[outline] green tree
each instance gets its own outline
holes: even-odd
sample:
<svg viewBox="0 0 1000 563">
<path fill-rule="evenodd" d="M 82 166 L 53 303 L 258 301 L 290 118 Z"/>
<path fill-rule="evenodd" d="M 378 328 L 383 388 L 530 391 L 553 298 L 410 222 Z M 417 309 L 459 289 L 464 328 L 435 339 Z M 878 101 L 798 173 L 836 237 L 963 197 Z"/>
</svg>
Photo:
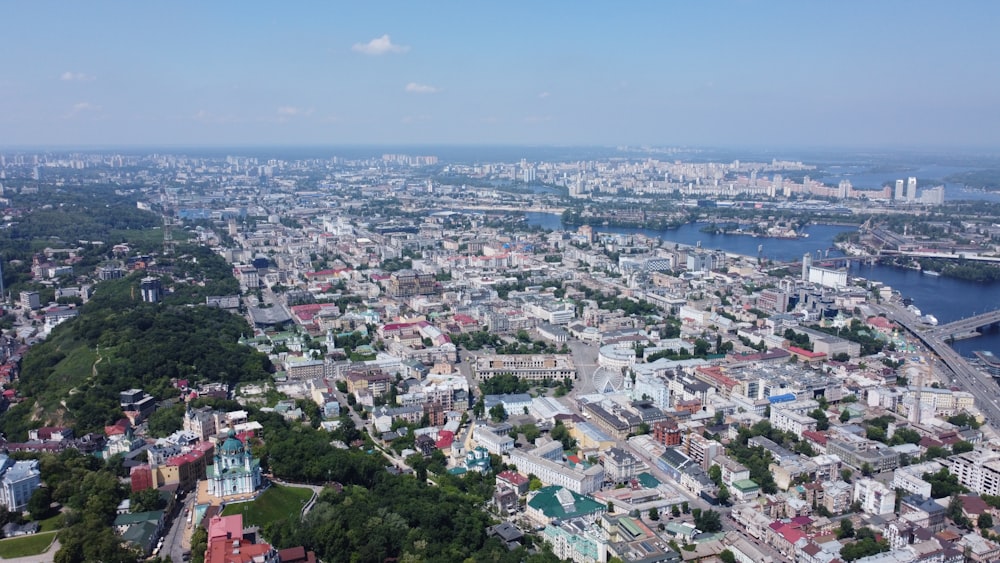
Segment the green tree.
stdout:
<svg viewBox="0 0 1000 563">
<path fill-rule="evenodd" d="M 719 553 L 719 559 L 725 563 L 736 563 L 737 559 L 732 551 L 728 549 L 726 549 Z"/>
<path fill-rule="evenodd" d="M 52 500 L 52 491 L 47 487 L 40 487 L 33 492 L 29 500 L 27 507 L 32 520 L 41 520 L 45 518 L 49 515 L 50 507 Z"/>
<path fill-rule="evenodd" d="M 829 427 L 829 421 L 827 416 L 825 412 L 818 408 L 809 413 L 810 417 L 815 419 L 817 422 L 816 428 L 820 431 L 827 430 Z"/>
<path fill-rule="evenodd" d="M 130 497 L 130 508 L 132 512 L 144 512 L 163 509 L 166 504 L 159 491 L 151 488 L 140 491 L 133 492 Z"/>
<path fill-rule="evenodd" d="M 709 510 L 705 511 L 702 511 L 694 515 L 694 524 L 696 528 L 704 532 L 710 533 L 722 530 L 722 525 L 720 515 L 719 513 L 713 510 Z"/>
<path fill-rule="evenodd" d="M 728 505 L 730 500 L 731 494 L 728 488 L 723 484 L 719 489 L 717 496 L 720 503 L 724 505 Z"/>
<path fill-rule="evenodd" d="M 502 403 L 498 403 L 489 409 L 489 411 L 491 420 L 496 423 L 502 422 L 507 418 L 507 414 L 504 407 Z"/>
<path fill-rule="evenodd" d="M 850 518 L 845 518 L 840 521 L 840 524 L 837 533 L 837 538 L 840 539 L 850 538 L 854 536 L 855 532 L 853 522 Z"/>
<path fill-rule="evenodd" d="M 851 415 L 849 411 L 847 409 L 843 409 L 839 417 L 840 422 L 842 423 L 846 423 L 851 419 Z"/>
<path fill-rule="evenodd" d="M 648 514 L 648 518 L 653 521 L 657 521 L 660 519 L 659 514 L 657 508 L 654 507 L 649 510 Z"/>
<path fill-rule="evenodd" d="M 992 528 L 994 524 L 992 516 L 988 512 L 984 512 L 980 514 L 977 520 L 977 526 L 982 530 L 984 530 Z"/>
<path fill-rule="evenodd" d="M 722 473 L 720 465 L 712 465 L 707 472 L 710 479 L 718 486 L 722 486 Z"/>
<path fill-rule="evenodd" d="M 964 453 L 972 451 L 974 448 L 973 444 L 967 441 L 959 441 L 952 445 L 952 453 L 955 454 Z"/>
</svg>

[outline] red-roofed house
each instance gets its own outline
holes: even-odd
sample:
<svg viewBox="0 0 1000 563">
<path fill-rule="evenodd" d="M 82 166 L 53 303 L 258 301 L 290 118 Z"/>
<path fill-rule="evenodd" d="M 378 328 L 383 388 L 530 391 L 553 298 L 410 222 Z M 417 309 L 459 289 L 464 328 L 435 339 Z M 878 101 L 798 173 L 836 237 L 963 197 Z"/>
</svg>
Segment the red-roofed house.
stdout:
<svg viewBox="0 0 1000 563">
<path fill-rule="evenodd" d="M 435 443 L 435 446 L 439 449 L 444 450 L 451 447 L 454 441 L 454 432 L 445 430 L 441 430 L 438 434 L 438 438 Z"/>
<path fill-rule="evenodd" d="M 795 551 L 795 543 L 801 539 L 807 537 L 806 533 L 802 531 L 802 525 L 793 521 L 785 522 L 779 520 L 771 523 L 766 532 L 766 542 L 780 553 L 787 558 L 792 559 Z"/>
<path fill-rule="evenodd" d="M 824 353 L 811 351 L 794 346 L 789 346 L 788 351 L 800 360 L 806 363 L 818 362 L 826 358 L 828 356 Z"/>
<path fill-rule="evenodd" d="M 506 487 L 515 490 L 519 495 L 528 493 L 529 482 L 529 478 L 516 472 L 509 470 L 505 470 L 497 475 L 496 480 L 497 487 Z"/>
<path fill-rule="evenodd" d="M 117 435 L 125 435 L 131 426 L 127 418 L 121 418 L 113 425 L 105 426 L 104 430 L 107 437 L 111 437 Z"/>
<path fill-rule="evenodd" d="M 316 563 L 316 558 L 315 553 L 311 551 L 306 551 L 304 547 L 299 546 L 297 547 L 289 548 L 278 551 L 278 556 L 281 563 Z"/>
</svg>

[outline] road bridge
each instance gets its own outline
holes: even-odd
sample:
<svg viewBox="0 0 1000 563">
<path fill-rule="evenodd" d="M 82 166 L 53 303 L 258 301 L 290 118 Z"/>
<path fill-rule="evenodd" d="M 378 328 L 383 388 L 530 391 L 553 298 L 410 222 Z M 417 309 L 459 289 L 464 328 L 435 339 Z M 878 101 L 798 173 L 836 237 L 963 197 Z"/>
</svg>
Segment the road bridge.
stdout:
<svg viewBox="0 0 1000 563">
<path fill-rule="evenodd" d="M 955 335 L 959 335 L 973 332 L 985 327 L 993 325 L 1000 324 L 1000 309 L 995 310 L 958 320 L 947 324 L 939 325 L 928 332 L 942 339 L 947 339 Z"/>
<path fill-rule="evenodd" d="M 994 427 L 1000 420 L 1000 400 L 997 393 L 997 385 L 991 377 L 985 375 L 973 367 L 955 350 L 933 331 L 928 331 L 910 311 L 894 305 L 881 305 L 874 308 L 886 313 L 889 318 L 898 323 L 918 338 L 930 351 L 938 356 L 942 362 L 953 374 L 955 384 L 975 396 L 976 405 Z"/>
</svg>

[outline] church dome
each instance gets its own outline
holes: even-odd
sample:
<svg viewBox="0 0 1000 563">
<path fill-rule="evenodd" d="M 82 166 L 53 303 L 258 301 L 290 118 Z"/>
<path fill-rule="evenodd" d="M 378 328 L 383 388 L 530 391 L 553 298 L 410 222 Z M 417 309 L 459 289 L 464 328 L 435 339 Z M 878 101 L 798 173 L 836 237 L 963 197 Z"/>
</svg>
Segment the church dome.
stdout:
<svg viewBox="0 0 1000 563">
<path fill-rule="evenodd" d="M 237 455 L 241 455 L 244 453 L 245 449 L 243 442 L 236 438 L 235 431 L 230 428 L 227 439 L 223 443 L 220 450 L 221 455 L 232 456 Z"/>
</svg>

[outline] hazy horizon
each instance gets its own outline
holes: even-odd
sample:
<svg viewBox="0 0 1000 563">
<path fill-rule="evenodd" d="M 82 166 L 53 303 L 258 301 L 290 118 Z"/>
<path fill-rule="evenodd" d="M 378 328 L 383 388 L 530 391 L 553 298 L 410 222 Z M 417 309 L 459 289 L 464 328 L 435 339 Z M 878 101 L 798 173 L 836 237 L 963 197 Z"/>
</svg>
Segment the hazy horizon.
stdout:
<svg viewBox="0 0 1000 563">
<path fill-rule="evenodd" d="M 993 151 L 1000 148 L 1000 76 L 992 24 L 1000 15 L 1000 5 L 989 2 L 947 4 L 899 1 L 841 4 L 733 1 L 708 5 L 640 2 L 621 5 L 512 2 L 497 6 L 449 2 L 426 5 L 403 2 L 356 5 L 309 3 L 284 6 L 251 2 L 234 5 L 192 3 L 16 3 L 5 6 L 7 61 L 0 73 L 0 146 L 19 148 L 232 148 L 344 146 L 526 146 L 573 147 L 657 146 L 714 147 L 771 151 L 812 150 Z"/>
</svg>

